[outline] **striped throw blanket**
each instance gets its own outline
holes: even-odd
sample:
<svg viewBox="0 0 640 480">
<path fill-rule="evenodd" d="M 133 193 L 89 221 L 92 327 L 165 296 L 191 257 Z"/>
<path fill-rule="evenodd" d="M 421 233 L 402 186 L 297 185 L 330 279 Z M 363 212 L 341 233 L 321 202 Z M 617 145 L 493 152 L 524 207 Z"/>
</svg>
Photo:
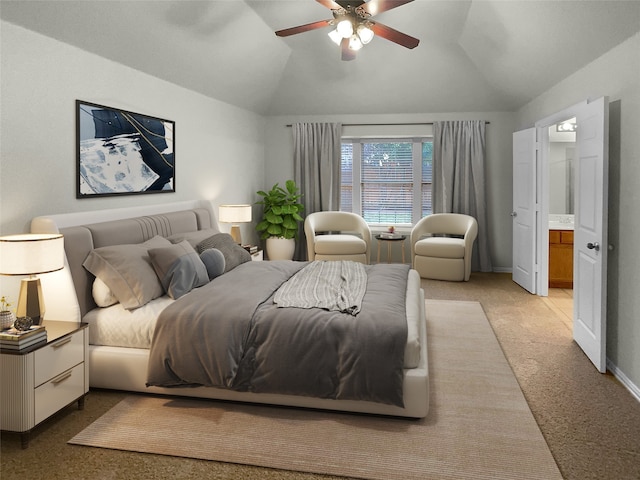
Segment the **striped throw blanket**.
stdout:
<svg viewBox="0 0 640 480">
<path fill-rule="evenodd" d="M 366 291 L 367 275 L 363 264 L 349 261 L 313 261 L 299 271 L 282 285 L 275 293 L 274 302 L 279 307 L 318 308 L 357 315 L 360 311 L 364 295 Z"/>
</svg>

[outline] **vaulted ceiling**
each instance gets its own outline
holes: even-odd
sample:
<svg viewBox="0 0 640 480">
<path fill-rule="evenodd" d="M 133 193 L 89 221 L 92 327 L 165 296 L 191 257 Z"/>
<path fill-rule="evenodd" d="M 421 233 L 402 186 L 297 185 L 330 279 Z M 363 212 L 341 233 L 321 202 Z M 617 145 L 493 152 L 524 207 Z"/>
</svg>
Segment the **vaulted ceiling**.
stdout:
<svg viewBox="0 0 640 480">
<path fill-rule="evenodd" d="M 363 48 L 352 62 L 341 61 L 339 48 L 328 39 L 329 27 L 284 38 L 277 37 L 273 31 L 333 17 L 328 9 L 314 0 L 204 0 L 200 1 L 1 0 L 0 8 L 3 19 L 203 94 L 266 115 L 284 115 L 508 111 L 516 109 L 640 30 L 640 1 L 606 0 L 418 0 L 378 15 L 374 19 L 421 40 L 418 47 L 410 50 L 378 37 Z"/>
</svg>

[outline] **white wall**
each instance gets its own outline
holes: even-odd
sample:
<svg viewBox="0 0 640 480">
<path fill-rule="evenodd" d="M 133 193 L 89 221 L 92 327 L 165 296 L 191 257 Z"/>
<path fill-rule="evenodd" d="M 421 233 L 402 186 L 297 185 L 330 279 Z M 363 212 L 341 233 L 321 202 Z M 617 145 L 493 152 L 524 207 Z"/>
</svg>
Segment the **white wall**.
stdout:
<svg viewBox="0 0 640 480">
<path fill-rule="evenodd" d="M 638 293 L 638 280 L 640 276 L 640 262 L 638 258 L 638 239 L 640 235 L 640 187 L 640 37 L 639 33 L 561 82 L 522 108 L 517 113 L 517 127 L 521 129 L 534 126 L 535 121 L 544 118 L 587 99 L 595 99 L 602 96 L 608 96 L 610 101 L 609 176 L 609 241 L 613 248 L 608 255 L 607 357 L 617 368 L 620 374 L 640 388 L 640 297 Z"/>
<path fill-rule="evenodd" d="M 488 216 L 492 263 L 494 270 L 510 271 L 512 262 L 511 219 L 510 214 L 512 207 L 512 137 L 514 114 L 506 112 L 474 112 L 470 113 L 454 113 L 391 115 L 351 115 L 329 116 L 286 116 L 270 117 L 267 122 L 266 135 L 266 161 L 265 184 L 270 186 L 277 182 L 281 184 L 287 179 L 293 178 L 293 140 L 291 128 L 286 126 L 296 122 L 341 122 L 345 124 L 383 124 L 431 122 L 439 120 L 484 120 L 490 122 L 486 130 L 486 148 L 487 166 L 486 171 Z M 357 127 L 359 135 L 365 135 L 367 129 L 370 135 L 379 135 L 400 134 L 411 128 L 411 134 L 432 134 L 431 126 L 403 126 L 383 127 L 374 127 Z M 349 135 L 356 127 L 344 127 L 343 135 Z"/>
<path fill-rule="evenodd" d="M 211 199 L 215 207 L 221 203 L 252 203 L 256 201 L 255 191 L 264 188 L 264 117 L 209 98 L 71 46 L 3 21 L 1 27 L 0 217 L 0 234 L 28 232 L 30 219 L 39 215 L 155 204 L 198 198 Z M 75 103 L 77 99 L 173 120 L 176 124 L 176 192 L 172 193 L 81 199 L 76 199 L 76 142 Z M 249 225 L 243 225 L 243 236 L 248 240 L 257 240 L 254 229 Z"/>
</svg>

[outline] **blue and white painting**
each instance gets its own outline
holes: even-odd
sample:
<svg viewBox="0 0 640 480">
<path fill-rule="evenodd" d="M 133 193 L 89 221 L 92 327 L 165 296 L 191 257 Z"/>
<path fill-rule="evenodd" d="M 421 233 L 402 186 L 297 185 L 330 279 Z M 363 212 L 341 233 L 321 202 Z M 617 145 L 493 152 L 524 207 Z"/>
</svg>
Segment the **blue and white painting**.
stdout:
<svg viewBox="0 0 640 480">
<path fill-rule="evenodd" d="M 164 192 L 174 192 L 175 170 L 174 144 L 175 122 L 81 101 L 77 101 L 78 151 L 78 177 L 77 198 L 106 195 Z"/>
</svg>

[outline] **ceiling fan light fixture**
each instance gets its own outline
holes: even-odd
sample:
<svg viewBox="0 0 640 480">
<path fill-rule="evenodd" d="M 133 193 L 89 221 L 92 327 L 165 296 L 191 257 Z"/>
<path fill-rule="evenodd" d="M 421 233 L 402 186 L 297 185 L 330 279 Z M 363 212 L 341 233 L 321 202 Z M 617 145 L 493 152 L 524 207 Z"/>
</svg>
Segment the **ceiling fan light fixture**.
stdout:
<svg viewBox="0 0 640 480">
<path fill-rule="evenodd" d="M 333 42 L 337 45 L 339 46 L 340 45 L 342 40 L 342 37 L 339 32 L 335 29 L 328 33 L 328 35 Z"/>
<path fill-rule="evenodd" d="M 367 44 L 372 40 L 374 36 L 374 32 L 368 26 L 364 24 L 360 24 L 357 29 L 357 33 L 362 43 L 362 44 L 366 45 Z"/>
<path fill-rule="evenodd" d="M 336 31 L 340 34 L 342 38 L 348 38 L 352 36 L 354 32 L 353 31 L 353 26 L 351 20 L 347 19 L 342 19 L 344 20 L 339 21 L 336 27 Z"/>
<path fill-rule="evenodd" d="M 361 49 L 363 45 L 362 41 L 361 40 L 356 34 L 352 35 L 349 41 L 349 49 L 356 51 Z"/>
</svg>

